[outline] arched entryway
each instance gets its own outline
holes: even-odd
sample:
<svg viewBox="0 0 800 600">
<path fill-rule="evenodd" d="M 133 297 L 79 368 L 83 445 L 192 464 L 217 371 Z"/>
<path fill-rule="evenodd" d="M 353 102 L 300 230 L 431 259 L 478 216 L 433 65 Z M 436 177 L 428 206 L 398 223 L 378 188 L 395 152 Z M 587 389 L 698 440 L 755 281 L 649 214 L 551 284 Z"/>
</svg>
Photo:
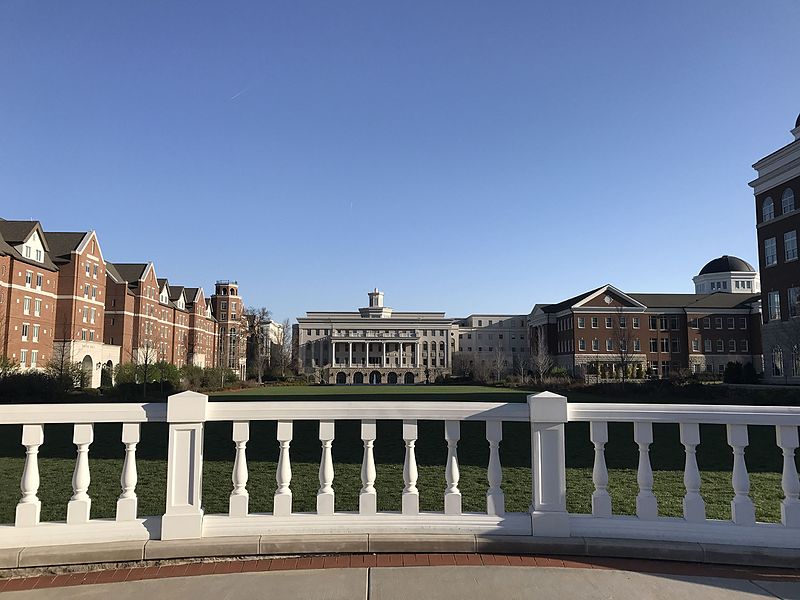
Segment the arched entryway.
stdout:
<svg viewBox="0 0 800 600">
<path fill-rule="evenodd" d="M 103 388 L 109 388 L 113 386 L 113 362 L 109 359 L 103 367 L 101 371 L 101 379 L 100 386 Z"/>
<path fill-rule="evenodd" d="M 81 369 L 80 388 L 86 388 L 91 387 L 92 383 L 92 379 L 94 363 L 90 355 L 86 355 L 83 359 L 81 363 Z"/>
<path fill-rule="evenodd" d="M 356 384 L 363 384 L 364 382 L 364 377 L 363 373 L 359 372 L 357 372 L 353 374 L 353 383 Z"/>
<path fill-rule="evenodd" d="M 387 376 L 387 383 L 390 384 L 397 384 L 398 382 L 398 378 L 397 373 L 393 372 L 390 372 Z"/>
<path fill-rule="evenodd" d="M 376 385 L 381 384 L 381 375 L 379 371 L 374 371 L 370 373 L 369 378 L 369 383 L 373 385 Z"/>
<path fill-rule="evenodd" d="M 347 376 L 345 372 L 338 372 L 336 376 L 336 383 L 339 384 L 346 384 L 347 382 Z"/>
<path fill-rule="evenodd" d="M 415 378 L 413 373 L 409 372 L 407 372 L 404 376 L 404 383 L 407 384 L 414 384 L 414 382 Z"/>
</svg>

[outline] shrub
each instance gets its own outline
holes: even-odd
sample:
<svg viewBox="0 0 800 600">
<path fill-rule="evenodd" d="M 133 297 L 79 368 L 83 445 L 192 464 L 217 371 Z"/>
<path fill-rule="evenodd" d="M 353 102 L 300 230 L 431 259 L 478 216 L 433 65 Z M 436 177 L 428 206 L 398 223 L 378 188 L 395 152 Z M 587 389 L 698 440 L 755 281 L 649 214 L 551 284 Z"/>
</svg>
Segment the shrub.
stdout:
<svg viewBox="0 0 800 600">
<path fill-rule="evenodd" d="M 743 368 L 741 362 L 728 362 L 725 368 L 723 376 L 723 381 L 726 383 L 742 383 L 743 375 Z"/>
</svg>

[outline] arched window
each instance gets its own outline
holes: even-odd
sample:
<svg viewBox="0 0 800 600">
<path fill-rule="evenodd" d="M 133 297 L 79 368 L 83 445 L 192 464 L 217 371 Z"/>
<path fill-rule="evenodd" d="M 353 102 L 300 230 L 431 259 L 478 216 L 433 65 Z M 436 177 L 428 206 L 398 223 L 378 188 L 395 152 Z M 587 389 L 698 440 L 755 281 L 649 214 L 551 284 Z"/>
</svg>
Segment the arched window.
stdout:
<svg viewBox="0 0 800 600">
<path fill-rule="evenodd" d="M 772 199 L 773 198 L 769 197 L 764 200 L 762 207 L 762 221 L 768 221 L 774 218 L 774 204 Z"/>
<path fill-rule="evenodd" d="M 788 188 L 783 192 L 782 199 L 782 214 L 787 214 L 795 210 L 794 200 L 794 196 L 792 188 Z"/>
<path fill-rule="evenodd" d="M 440 342 L 439 345 L 439 350 L 443 352 L 445 348 L 445 346 L 444 342 Z"/>
<path fill-rule="evenodd" d="M 427 341 L 423 341 L 423 350 L 427 351 L 428 349 L 428 343 Z"/>
</svg>

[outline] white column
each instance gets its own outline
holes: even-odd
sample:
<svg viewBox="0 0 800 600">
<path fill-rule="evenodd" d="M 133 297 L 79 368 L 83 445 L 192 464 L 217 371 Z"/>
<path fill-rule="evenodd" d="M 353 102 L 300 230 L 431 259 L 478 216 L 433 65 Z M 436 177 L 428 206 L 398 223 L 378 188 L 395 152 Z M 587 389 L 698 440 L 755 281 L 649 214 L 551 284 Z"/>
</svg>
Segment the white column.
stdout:
<svg viewBox="0 0 800 600">
<path fill-rule="evenodd" d="M 290 487 L 292 475 L 289 450 L 291 441 L 293 436 L 293 421 L 279 421 L 277 425 L 277 439 L 280 448 L 276 474 L 277 489 L 274 495 L 273 514 L 276 516 L 289 516 L 292 511 L 292 493 Z"/>
<path fill-rule="evenodd" d="M 532 517 L 533 535 L 562 537 L 570 534 L 569 516 L 566 510 L 565 440 L 564 429 L 567 418 L 567 401 L 565 397 L 549 392 L 543 392 L 538 394 L 528 396 L 529 412 L 531 428 L 532 462 Z"/>
<path fill-rule="evenodd" d="M 445 421 L 445 437 L 448 449 L 445 475 L 447 484 L 444 496 L 444 511 L 446 515 L 460 515 L 462 511 L 462 496 L 458 486 L 460 477 L 457 453 L 457 445 L 460 438 L 460 421 Z"/>
<path fill-rule="evenodd" d="M 208 399 L 206 395 L 190 391 L 169 396 L 167 403 L 167 420 L 169 424 L 169 436 L 167 462 L 166 511 L 162 518 L 161 531 L 161 540 L 201 538 L 203 521 L 202 494 L 203 438 Z"/>
<path fill-rule="evenodd" d="M 798 426 L 776 426 L 777 445 L 781 448 L 783 455 L 782 486 L 784 497 L 781 504 L 781 519 L 784 527 L 800 527 L 800 482 L 795 462 L 795 451 L 798 446 Z"/>
<path fill-rule="evenodd" d="M 489 485 L 486 495 L 487 511 L 489 515 L 501 516 L 505 514 L 504 503 L 504 494 L 501 488 L 502 478 L 502 469 L 499 454 L 499 445 L 502 440 L 502 421 L 486 421 L 486 436 L 490 449 L 487 477 Z"/>
<path fill-rule="evenodd" d="M 336 366 L 335 342 L 332 339 L 330 342 L 330 354 L 331 366 L 334 367 Z"/>
<path fill-rule="evenodd" d="M 75 467 L 72 480 L 73 494 L 68 504 L 67 513 L 67 524 L 73 524 L 87 523 L 90 517 L 91 499 L 87 493 L 90 483 L 90 473 L 88 459 L 89 447 L 93 440 L 93 424 L 74 424 L 73 442 L 77 448 L 77 454 Z"/>
<path fill-rule="evenodd" d="M 386 342 L 382 342 L 382 358 L 381 367 L 385 367 L 386 365 Z"/>
<path fill-rule="evenodd" d="M 348 342 L 348 367 L 352 367 L 352 342 Z"/>
<path fill-rule="evenodd" d="M 20 486 L 22 496 L 16 507 L 15 526 L 20 527 L 36 526 L 40 522 L 41 504 L 37 494 L 40 483 L 40 478 L 38 466 L 38 450 L 44 439 L 43 425 L 38 424 L 23 425 L 22 436 L 22 444 L 26 449 L 26 456 Z"/>
<path fill-rule="evenodd" d="M 650 461 L 649 448 L 653 441 L 653 433 L 652 422 L 634 422 L 634 441 L 639 445 L 639 458 L 637 474 L 637 481 L 639 490 L 636 500 L 636 513 L 639 518 L 651 520 L 657 518 L 658 514 L 657 500 L 653 492 L 653 475 Z"/>
<path fill-rule="evenodd" d="M 605 458 L 604 447 L 608 440 L 608 432 L 607 423 L 603 421 L 592 421 L 590 424 L 590 437 L 595 449 L 595 456 L 593 472 L 593 481 L 595 489 L 592 495 L 592 515 L 595 517 L 611 517 L 612 513 L 611 499 L 607 490 L 608 484 L 608 473 Z"/>
<path fill-rule="evenodd" d="M 322 453 L 319 471 L 319 477 L 320 487 L 317 494 L 317 515 L 333 515 L 334 511 L 334 491 L 332 487 L 334 476 L 331 448 L 334 437 L 334 421 L 320 421 L 319 428 L 319 436 L 322 446 Z"/>
<path fill-rule="evenodd" d="M 136 447 L 140 439 L 140 423 L 127 423 L 122 425 L 122 442 L 125 446 L 125 454 L 120 481 L 122 491 L 117 501 L 116 521 L 131 521 L 137 519 L 138 499 L 135 492 L 137 482 Z"/>
<path fill-rule="evenodd" d="M 367 340 L 365 343 L 365 364 L 368 369 L 369 366 L 369 343 Z"/>
<path fill-rule="evenodd" d="M 246 457 L 246 445 L 249 438 L 249 422 L 233 422 L 233 440 L 235 444 L 235 457 L 232 476 L 233 489 L 229 499 L 229 515 L 232 517 L 246 517 L 249 509 L 249 494 L 246 488 L 248 477 L 248 473 Z"/>
<path fill-rule="evenodd" d="M 749 442 L 747 425 L 728 425 L 727 427 L 728 444 L 732 447 L 734 463 L 733 461 L 732 484 L 735 495 L 731 503 L 732 519 L 735 524 L 749 526 L 755 525 L 755 507 L 749 496 L 750 484 L 745 461 L 745 449 Z"/>
<path fill-rule="evenodd" d="M 376 437 L 377 429 L 375 420 L 363 420 L 361 424 L 361 436 L 364 446 L 361 473 L 361 478 L 362 486 L 359 498 L 359 514 L 366 515 L 375 515 L 377 511 L 377 497 L 374 485 L 376 476 L 376 470 L 374 461 L 373 448 Z"/>
<path fill-rule="evenodd" d="M 402 494 L 402 514 L 407 515 L 415 515 L 419 514 L 419 493 L 416 486 L 418 474 L 415 456 L 415 445 L 418 435 L 417 420 L 404 420 L 402 425 L 403 437 L 405 444 L 405 457 L 403 470 L 404 482 L 405 485 Z"/>
<path fill-rule="evenodd" d="M 691 522 L 705 522 L 705 505 L 700 493 L 701 479 L 696 459 L 696 447 L 700 442 L 699 427 L 698 423 L 680 423 L 680 440 L 685 448 L 685 464 L 684 481 L 686 492 L 683 501 L 684 519 Z"/>
</svg>

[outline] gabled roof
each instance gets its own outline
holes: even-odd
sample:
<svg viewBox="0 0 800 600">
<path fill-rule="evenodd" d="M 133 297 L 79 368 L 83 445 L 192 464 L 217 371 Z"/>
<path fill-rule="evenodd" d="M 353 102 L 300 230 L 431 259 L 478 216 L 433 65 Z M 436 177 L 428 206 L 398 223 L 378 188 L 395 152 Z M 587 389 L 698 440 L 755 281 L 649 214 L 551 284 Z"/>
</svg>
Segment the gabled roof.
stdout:
<svg viewBox="0 0 800 600">
<path fill-rule="evenodd" d="M 112 263 L 115 269 L 123 281 L 130 283 L 138 282 L 143 276 L 148 266 L 148 263 Z"/>
<path fill-rule="evenodd" d="M 700 310 L 721 309 L 748 308 L 760 299 L 760 294 L 741 294 L 721 292 L 716 292 L 709 294 L 631 294 L 629 295 L 650 308 L 673 308 L 690 310 L 695 309 Z"/>
<path fill-rule="evenodd" d="M 27 264 L 52 271 L 57 271 L 58 268 L 51 258 L 49 252 L 49 247 L 48 242 L 39 222 L 37 221 L 10 221 L 0 218 L 0 255 L 8 255 L 15 259 Z M 15 247 L 25 242 L 35 230 L 38 233 L 45 251 L 42 262 L 41 263 L 23 256 Z"/>
<path fill-rule="evenodd" d="M 554 304 L 538 304 L 543 313 L 556 313 L 571 307 L 575 305 L 603 289 L 606 286 L 602 286 Z"/>
<path fill-rule="evenodd" d="M 179 286 L 169 285 L 169 296 L 171 301 L 177 301 L 181 296 L 184 292 L 185 288 L 183 286 Z"/>
<path fill-rule="evenodd" d="M 49 244 L 51 256 L 56 263 L 62 264 L 69 261 L 71 253 L 77 249 L 87 234 L 87 232 L 47 232 L 45 235 Z"/>
</svg>

